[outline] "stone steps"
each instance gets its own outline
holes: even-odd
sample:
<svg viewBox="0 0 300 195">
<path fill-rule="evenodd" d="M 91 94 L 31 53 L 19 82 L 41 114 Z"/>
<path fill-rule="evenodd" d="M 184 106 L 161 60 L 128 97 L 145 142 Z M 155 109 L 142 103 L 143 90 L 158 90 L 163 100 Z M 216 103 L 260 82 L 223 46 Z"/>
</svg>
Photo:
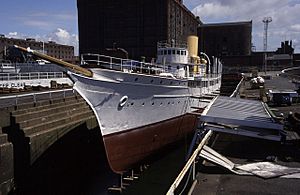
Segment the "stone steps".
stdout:
<svg viewBox="0 0 300 195">
<path fill-rule="evenodd" d="M 29 127 L 34 126 L 51 121 L 53 121 L 57 119 L 58 118 L 63 118 L 67 116 L 71 116 L 72 114 L 86 112 L 84 111 L 89 111 L 89 108 L 85 106 L 81 106 L 77 107 L 69 109 L 62 109 L 61 111 L 35 118 L 23 121 L 20 121 L 19 124 L 20 129 L 28 128 Z"/>
<path fill-rule="evenodd" d="M 29 136 L 30 142 L 30 154 L 31 152 L 30 158 L 30 162 L 31 164 L 47 150 L 52 144 L 70 131 L 75 127 L 84 123 L 89 120 L 96 120 L 94 115 L 88 115 L 83 118 L 77 119 L 78 120 L 73 120 L 63 124 L 56 126 L 52 128 L 41 131 L 27 135 L 28 138 Z M 47 137 L 47 139 L 44 138 Z"/>
<path fill-rule="evenodd" d="M 8 138 L 7 134 L 2 134 L 2 129 L 0 126 L 0 194 L 7 194 L 10 192 L 13 187 L 14 181 L 13 182 L 14 174 L 14 170 L 13 151 L 13 147 L 12 143 L 8 142 Z"/>
<path fill-rule="evenodd" d="M 28 154 L 27 154 L 30 158 L 30 162 L 27 163 L 31 164 L 35 162 L 34 161 L 54 143 L 64 135 L 80 125 L 86 124 L 87 128 L 91 122 L 91 127 L 95 128 L 97 124 L 96 119 L 93 112 L 83 98 L 76 96 L 71 97 L 58 99 L 54 101 L 43 103 L 38 103 L 28 108 L 26 107 L 12 111 L 11 115 L 12 127 L 14 127 L 14 131 L 20 131 L 15 135 L 21 135 L 19 139 L 23 139 L 23 142 L 28 144 Z M 17 149 L 22 151 L 22 148 Z"/>
<path fill-rule="evenodd" d="M 39 110 L 32 112 L 16 115 L 11 116 L 15 119 L 16 124 L 17 123 L 18 123 L 40 117 L 45 116 L 46 116 L 50 115 L 54 113 L 58 113 L 62 111 L 63 110 L 71 110 L 75 108 L 83 107 L 87 106 L 85 102 L 84 102 L 81 101 L 70 104 L 66 104 L 68 105 L 63 104 L 57 107 L 55 106 L 53 109 L 52 107 L 45 109 Z"/>
<path fill-rule="evenodd" d="M 0 145 L 8 143 L 8 135 L 3 133 L 2 130 L 1 126 L 0 129 Z"/>
<path fill-rule="evenodd" d="M 8 138 L 7 134 L 0 134 L 0 145 L 8 143 Z"/>
<path fill-rule="evenodd" d="M 76 102 L 84 102 L 84 99 L 80 97 L 70 96 L 72 97 L 67 97 L 64 99 L 60 99 L 54 100 L 51 102 L 47 101 L 43 103 L 40 103 L 36 106 L 28 108 L 24 108 L 18 109 L 14 111 L 12 111 L 12 115 L 15 116 L 15 115 L 19 115 L 27 113 L 34 112 L 36 111 L 45 109 L 58 107 L 62 105 L 67 105 L 72 104 Z"/>
<path fill-rule="evenodd" d="M 41 124 L 39 124 L 32 126 L 27 127 L 22 129 L 24 132 L 26 137 L 27 136 L 31 134 L 37 133 L 37 132 L 53 128 L 62 124 L 67 123 L 70 121 L 81 120 L 86 117 L 92 115 L 93 115 L 93 113 L 90 109 L 84 111 L 82 112 L 69 115 L 71 116 L 66 116 L 62 118 L 59 117 L 51 121 L 48 121 Z"/>
</svg>

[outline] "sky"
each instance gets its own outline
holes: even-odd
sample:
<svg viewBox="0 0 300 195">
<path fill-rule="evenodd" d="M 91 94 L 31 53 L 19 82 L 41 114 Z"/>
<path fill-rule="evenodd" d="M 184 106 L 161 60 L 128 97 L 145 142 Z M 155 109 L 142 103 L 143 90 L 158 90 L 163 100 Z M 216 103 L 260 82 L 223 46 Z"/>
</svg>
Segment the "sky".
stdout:
<svg viewBox="0 0 300 195">
<path fill-rule="evenodd" d="M 200 16 L 201 21 L 205 23 L 233 22 L 240 21 L 248 21 L 252 20 L 253 24 L 252 38 L 252 42 L 258 52 L 263 50 L 263 23 L 262 21 L 264 17 L 272 17 L 272 21 L 269 25 L 268 38 L 268 50 L 276 50 L 280 45 L 281 41 L 289 40 L 293 40 L 293 45 L 298 53 L 300 52 L 300 0 L 183 0 L 184 3 L 195 15 Z M 53 0 L 49 1 L 43 0 L 5 0 L 1 3 L 0 22 L 0 33 L 13 38 L 34 38 L 40 41 L 55 41 L 58 43 L 72 45 L 75 47 L 75 53 L 78 54 L 78 35 L 77 12 L 76 0 Z"/>
</svg>

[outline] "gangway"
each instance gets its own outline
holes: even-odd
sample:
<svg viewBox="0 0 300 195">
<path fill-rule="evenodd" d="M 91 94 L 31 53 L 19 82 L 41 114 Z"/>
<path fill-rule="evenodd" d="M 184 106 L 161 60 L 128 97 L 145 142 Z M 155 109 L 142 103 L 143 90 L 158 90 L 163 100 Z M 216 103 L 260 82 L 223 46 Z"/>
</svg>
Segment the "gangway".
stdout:
<svg viewBox="0 0 300 195">
<path fill-rule="evenodd" d="M 199 120 L 199 125 L 191 144 L 188 156 L 189 157 L 185 165 L 171 186 L 166 194 L 169 195 L 177 194 L 176 190 L 188 172 L 189 170 L 189 176 L 187 180 L 188 181 L 191 175 L 193 183 L 188 193 L 190 195 L 197 182 L 195 178 L 195 164 L 197 157 L 203 155 L 203 151 L 207 151 L 211 152 L 207 146 L 205 146 L 214 132 L 220 132 L 257 138 L 275 141 L 284 141 L 286 136 L 285 132 L 282 124 L 278 124 L 273 118 L 267 107 L 267 105 L 259 101 L 228 97 L 222 96 L 218 96 L 206 107 L 202 114 L 196 113 L 190 113 L 197 115 Z M 233 163 L 218 156 L 208 155 L 221 164 L 225 167 L 232 170 L 233 166 Z M 201 134 L 205 136 L 201 139 Z M 196 148 L 195 150 L 190 150 Z"/>
<path fill-rule="evenodd" d="M 205 122 L 205 129 L 209 129 L 213 131 L 245 136 L 264 139 L 276 141 L 281 141 L 285 139 L 286 133 L 283 129 L 283 125 L 276 122 L 272 117 L 266 104 L 260 101 L 226 97 L 224 96 L 219 96 L 208 106 L 206 114 L 200 116 L 200 121 Z"/>
</svg>

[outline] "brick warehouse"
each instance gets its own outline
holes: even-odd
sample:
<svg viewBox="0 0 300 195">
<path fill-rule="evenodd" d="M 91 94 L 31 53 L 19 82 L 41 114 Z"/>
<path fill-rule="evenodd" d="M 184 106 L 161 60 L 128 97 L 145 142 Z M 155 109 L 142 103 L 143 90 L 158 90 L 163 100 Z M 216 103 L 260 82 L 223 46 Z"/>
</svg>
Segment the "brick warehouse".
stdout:
<svg viewBox="0 0 300 195">
<path fill-rule="evenodd" d="M 4 36 L 5 35 L 0 35 L 0 58 L 4 58 L 5 53 L 4 49 L 5 50 L 14 45 L 18 45 L 26 48 L 29 47 L 32 49 L 37 50 L 41 52 L 44 52 L 49 55 L 53 57 L 61 59 L 66 61 L 70 61 L 74 60 L 74 48 L 73 46 L 58 44 L 52 41 L 46 42 L 36 41 L 36 40 L 32 38 L 22 39 L 9 38 Z"/>
<path fill-rule="evenodd" d="M 79 31 L 79 53 L 101 53 L 107 48 L 124 48 L 129 54 L 129 58 L 140 60 L 141 56 L 145 56 L 147 60 L 151 60 L 152 58 L 156 58 L 156 46 L 158 41 L 165 41 L 186 42 L 187 35 L 197 35 L 197 28 L 201 23 L 200 19 L 194 16 L 183 4 L 181 0 L 94 0 L 77 0 Z"/>
<path fill-rule="evenodd" d="M 202 25 L 198 28 L 199 44 L 201 50 L 211 56 L 223 57 L 224 56 L 239 56 L 250 55 L 252 46 L 251 41 L 252 35 L 251 37 L 252 31 L 252 21 L 248 21 L 244 22 L 219 23 L 205 24 Z"/>
</svg>

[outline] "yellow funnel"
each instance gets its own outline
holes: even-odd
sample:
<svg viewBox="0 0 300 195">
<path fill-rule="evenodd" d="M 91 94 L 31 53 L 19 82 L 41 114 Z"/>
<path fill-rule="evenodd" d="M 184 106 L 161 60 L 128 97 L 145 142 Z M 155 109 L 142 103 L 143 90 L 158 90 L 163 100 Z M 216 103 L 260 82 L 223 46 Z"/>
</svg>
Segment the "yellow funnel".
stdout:
<svg viewBox="0 0 300 195">
<path fill-rule="evenodd" d="M 188 36 L 187 41 L 188 50 L 189 54 L 190 57 L 194 57 L 198 56 L 198 37 L 196 36 L 190 35 L 192 36 Z"/>
</svg>

